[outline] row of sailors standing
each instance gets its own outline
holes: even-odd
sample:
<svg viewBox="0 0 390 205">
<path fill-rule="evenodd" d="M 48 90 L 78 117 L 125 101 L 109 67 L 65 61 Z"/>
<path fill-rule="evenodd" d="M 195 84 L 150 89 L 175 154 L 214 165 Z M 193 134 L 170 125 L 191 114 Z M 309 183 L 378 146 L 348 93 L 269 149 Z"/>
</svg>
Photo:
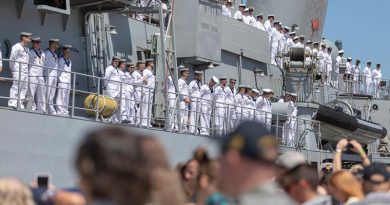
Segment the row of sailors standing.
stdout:
<svg viewBox="0 0 390 205">
<path fill-rule="evenodd" d="M 109 119 L 114 123 L 128 123 L 132 125 L 147 127 L 151 127 L 151 116 L 153 104 L 152 105 L 156 80 L 153 72 L 154 66 L 153 59 L 148 59 L 145 61 L 139 61 L 136 66 L 131 63 L 127 63 L 125 59 L 122 59 L 116 55 L 112 59 L 112 63 L 105 69 L 104 80 L 105 94 L 118 102 L 120 109 Z"/>
<path fill-rule="evenodd" d="M 70 57 L 72 45 L 62 45 L 62 52 L 63 56 L 58 57 L 57 52 L 59 45 L 59 39 L 49 39 L 49 48 L 44 51 L 41 48 L 41 41 L 40 37 L 31 37 L 31 33 L 22 32 L 20 36 L 20 42 L 12 46 L 10 57 L 10 67 L 12 72 L 13 82 L 10 91 L 10 98 L 7 105 L 15 109 L 19 106 L 20 109 L 25 109 L 24 103 L 27 96 L 30 96 L 33 100 L 31 110 L 36 110 L 42 112 L 48 112 L 49 114 L 69 116 L 68 108 L 70 91 L 71 75 L 71 71 L 72 63 Z M 27 48 L 32 41 L 32 48 Z M 55 100 L 54 105 L 54 97 L 57 96 Z M 18 106 L 18 98 L 20 100 Z"/>
<path fill-rule="evenodd" d="M 210 135 L 211 126 L 214 125 L 216 134 L 221 135 L 233 129 L 240 121 L 247 120 L 256 120 L 265 124 L 269 130 L 271 129 L 272 109 L 270 99 L 274 93 L 269 89 L 263 89 L 263 94 L 259 96 L 260 92 L 256 89 L 251 89 L 250 86 L 240 85 L 237 92 L 235 88 L 236 79 L 229 79 L 229 85 L 227 85 L 227 77 L 216 78 L 212 77 L 208 83 L 201 85 L 203 77 L 202 72 L 195 72 L 194 80 L 188 84 L 187 81 L 189 77 L 189 69 L 180 65 L 179 70 L 180 77 L 178 81 L 179 105 L 180 109 L 177 115 L 174 111 L 175 104 L 174 86 L 172 82 L 172 77 L 168 78 L 168 84 L 169 100 L 169 131 L 178 131 L 178 124 L 182 132 L 186 132 L 194 134 Z M 212 120 L 212 113 L 214 113 L 214 117 Z M 180 123 L 177 122 L 180 118 Z"/>
</svg>

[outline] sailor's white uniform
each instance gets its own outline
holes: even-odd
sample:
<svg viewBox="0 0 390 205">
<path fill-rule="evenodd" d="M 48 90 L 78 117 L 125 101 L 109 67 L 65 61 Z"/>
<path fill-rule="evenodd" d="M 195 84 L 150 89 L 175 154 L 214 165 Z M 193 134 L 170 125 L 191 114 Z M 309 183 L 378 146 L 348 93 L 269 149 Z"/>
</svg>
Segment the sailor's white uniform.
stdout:
<svg viewBox="0 0 390 205">
<path fill-rule="evenodd" d="M 265 28 L 263 23 L 259 21 L 257 21 L 254 23 L 254 27 L 255 27 L 261 30 L 265 31 Z"/>
<path fill-rule="evenodd" d="M 272 130 L 271 129 L 272 117 L 272 107 L 271 102 L 266 98 L 262 97 L 256 102 L 257 106 L 257 108 L 260 112 L 260 116 L 257 120 L 265 125 L 268 131 Z"/>
<path fill-rule="evenodd" d="M 243 117 L 242 115 L 243 120 L 249 121 L 253 121 L 254 119 L 254 115 L 255 111 L 254 109 L 256 108 L 254 104 L 253 103 L 253 98 L 249 95 L 244 95 L 243 98 L 244 99 L 243 106 Z"/>
<path fill-rule="evenodd" d="M 370 94 L 371 92 L 372 77 L 371 68 L 367 66 L 364 69 L 363 73 L 365 77 L 365 89 L 367 94 Z"/>
<path fill-rule="evenodd" d="M 226 123 L 226 131 L 231 131 L 234 129 L 236 121 L 235 105 L 234 96 L 235 89 L 228 86 L 224 88 L 225 93 L 226 111 L 225 109 L 226 115 L 225 113 L 226 119 L 225 118 Z"/>
<path fill-rule="evenodd" d="M 48 101 L 48 105 L 47 109 L 49 114 L 56 114 L 56 111 L 53 103 L 57 87 L 58 79 L 58 72 L 57 70 L 59 65 L 58 64 L 58 58 L 56 53 L 51 51 L 48 48 L 45 52 L 45 58 L 46 56 L 44 63 L 45 69 L 44 74 L 46 77 L 47 86 L 49 86 L 45 89 L 49 89 L 45 92 L 47 92 L 49 96 L 47 96 Z"/>
<path fill-rule="evenodd" d="M 231 17 L 232 13 L 232 11 L 231 7 L 226 7 L 228 6 L 224 5 L 222 7 L 222 15 L 224 16 Z"/>
<path fill-rule="evenodd" d="M 352 73 L 352 66 L 351 62 L 347 62 L 346 65 L 346 69 L 345 73 L 347 76 L 346 82 L 345 83 L 345 87 L 347 92 L 351 91 L 352 83 L 349 81 L 352 80 L 348 78 L 348 74 L 350 77 Z"/>
<path fill-rule="evenodd" d="M 189 125 L 189 130 L 188 128 L 189 133 L 192 133 L 197 134 L 198 132 L 199 131 L 195 128 L 199 125 L 200 113 L 200 94 L 201 82 L 197 81 L 198 80 L 195 80 L 191 81 L 188 87 L 189 87 L 189 93 L 191 100 L 190 120 Z"/>
<path fill-rule="evenodd" d="M 353 85 L 354 83 L 353 89 L 353 93 L 357 93 L 360 92 L 360 83 L 359 79 L 360 71 L 360 66 L 353 65 Z"/>
<path fill-rule="evenodd" d="M 57 114 L 67 116 L 69 115 L 68 104 L 69 106 L 69 98 L 71 86 L 71 71 L 72 63 L 71 59 L 62 57 L 59 60 L 59 68 L 58 75 L 59 73 L 58 84 L 58 88 L 56 102 L 57 110 Z"/>
<path fill-rule="evenodd" d="M 28 48 L 20 43 L 17 43 L 12 47 L 10 57 L 10 65 L 13 79 L 13 83 L 10 89 L 10 98 L 8 102 L 8 107 L 17 107 L 17 101 L 20 96 L 20 103 L 19 101 L 20 108 L 24 109 L 24 106 L 22 102 L 25 98 L 27 93 L 28 83 L 28 74 L 29 52 L 29 48 Z"/>
<path fill-rule="evenodd" d="M 271 63 L 275 65 L 277 64 L 275 59 L 277 54 L 278 49 L 280 46 L 280 33 L 275 27 L 271 29 L 271 33 L 270 35 L 272 39 L 271 50 Z"/>
<path fill-rule="evenodd" d="M 271 37 L 272 26 L 270 20 L 268 20 L 264 23 L 265 31 L 267 31 Z"/>
<path fill-rule="evenodd" d="M 213 103 L 214 99 L 213 88 L 208 85 L 209 84 L 206 84 L 202 85 L 200 90 L 201 106 L 201 114 L 200 123 L 201 127 L 200 132 L 201 135 L 209 135 L 210 133 L 210 123 L 212 108 Z"/>
<path fill-rule="evenodd" d="M 287 112 L 287 119 L 286 123 L 288 128 L 287 131 L 287 140 L 286 145 L 294 147 L 296 145 L 297 121 L 296 117 L 297 117 L 298 110 L 296 106 L 293 101 L 289 101 Z"/>
<path fill-rule="evenodd" d="M 172 77 L 173 76 L 168 76 L 167 80 L 168 100 L 168 122 L 167 126 L 168 126 L 167 130 L 170 131 L 175 128 L 175 122 L 174 124 L 175 117 L 177 118 L 175 110 L 176 108 L 176 91 Z"/>
<path fill-rule="evenodd" d="M 121 88 L 120 87 L 122 80 L 122 78 L 120 70 L 111 65 L 107 67 L 105 71 L 104 84 L 106 88 L 106 94 L 110 97 L 114 99 L 119 103 L 120 99 L 119 98 Z M 120 112 L 120 110 L 116 110 L 116 111 L 111 118 L 112 122 L 114 123 L 118 123 L 119 119 L 118 115 Z"/>
<path fill-rule="evenodd" d="M 43 75 L 43 63 L 45 59 L 45 53 L 41 50 L 36 50 L 32 49 L 30 50 L 29 59 L 30 64 L 29 69 L 29 89 L 28 94 L 32 97 L 33 101 L 32 110 L 37 110 L 42 112 L 46 111 L 46 88 L 45 81 Z"/>
<path fill-rule="evenodd" d="M 340 87 L 339 86 L 339 78 L 340 66 L 342 63 L 342 58 L 341 56 L 337 56 L 336 58 L 336 62 L 334 68 L 335 68 L 334 71 L 335 75 L 334 79 L 334 83 L 333 83 L 336 88 Z"/>
<path fill-rule="evenodd" d="M 373 87 L 373 94 L 377 97 L 379 97 L 380 85 L 381 79 L 382 77 L 381 70 L 375 69 L 372 71 Z"/>
<path fill-rule="evenodd" d="M 190 97 L 189 95 L 189 91 L 187 82 L 183 79 L 181 77 L 178 81 L 178 86 L 180 97 L 179 101 L 180 103 L 180 118 L 181 130 L 182 132 L 186 132 L 187 131 L 188 113 L 188 108 L 189 104 L 185 102 L 185 99 Z"/>
<path fill-rule="evenodd" d="M 235 20 L 239 19 L 243 19 L 243 15 L 241 11 L 236 11 L 234 15 L 234 19 L 237 19 Z"/>
<path fill-rule="evenodd" d="M 243 105 L 244 107 L 244 100 L 245 102 L 244 97 L 246 95 L 239 93 L 238 92 L 235 96 L 235 101 L 236 109 L 235 107 L 236 117 L 236 123 L 235 127 L 236 126 L 242 122 L 243 120 L 243 114 L 244 110 Z"/>
<path fill-rule="evenodd" d="M 328 53 L 324 53 L 323 56 L 324 56 L 324 60 L 325 74 L 326 78 L 325 85 L 329 85 L 330 84 L 332 69 L 332 59 L 330 54 Z"/>
<path fill-rule="evenodd" d="M 153 100 L 155 85 L 155 77 L 153 73 L 149 68 L 145 68 L 143 71 L 143 79 L 147 81 L 145 85 L 144 83 L 144 88 L 142 100 L 142 111 L 141 109 L 142 115 L 142 121 L 141 125 L 147 127 L 151 127 L 152 114 Z"/>
<path fill-rule="evenodd" d="M 143 89 L 144 91 L 143 77 L 142 72 L 139 70 L 135 70 L 132 74 L 133 79 L 134 95 L 136 116 L 135 119 L 135 124 L 139 126 L 141 115 L 142 94 Z"/>
<path fill-rule="evenodd" d="M 133 87 L 134 80 L 133 76 L 128 72 L 125 72 L 123 76 L 122 77 L 122 81 L 124 84 L 122 91 L 124 91 L 122 95 L 121 109 L 122 113 L 122 121 L 129 121 L 130 124 L 135 124 L 135 110 L 134 91 L 134 85 Z"/>
<path fill-rule="evenodd" d="M 226 106 L 225 102 L 226 98 L 226 94 L 224 88 L 226 87 L 218 86 L 215 90 L 214 95 L 215 93 L 216 101 L 216 109 L 215 114 L 216 112 L 215 120 L 215 124 L 216 134 L 221 135 L 224 133 L 222 132 L 226 130 L 225 122 L 224 124 L 226 117 Z"/>
</svg>

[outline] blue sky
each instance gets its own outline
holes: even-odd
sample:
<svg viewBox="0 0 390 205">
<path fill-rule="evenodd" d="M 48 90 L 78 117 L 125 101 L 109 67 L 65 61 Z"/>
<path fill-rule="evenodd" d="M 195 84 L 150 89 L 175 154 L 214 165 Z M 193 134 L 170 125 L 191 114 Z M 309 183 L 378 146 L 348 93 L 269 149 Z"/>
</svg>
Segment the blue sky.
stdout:
<svg viewBox="0 0 390 205">
<path fill-rule="evenodd" d="M 325 21 L 323 37 L 333 41 L 342 40 L 345 53 L 344 57 L 358 58 L 365 63 L 368 59 L 373 61 L 373 66 L 380 62 L 382 71 L 383 78 L 390 79 L 390 38 L 390 24 L 387 15 L 390 11 L 390 0 L 329 0 L 328 8 Z"/>
</svg>

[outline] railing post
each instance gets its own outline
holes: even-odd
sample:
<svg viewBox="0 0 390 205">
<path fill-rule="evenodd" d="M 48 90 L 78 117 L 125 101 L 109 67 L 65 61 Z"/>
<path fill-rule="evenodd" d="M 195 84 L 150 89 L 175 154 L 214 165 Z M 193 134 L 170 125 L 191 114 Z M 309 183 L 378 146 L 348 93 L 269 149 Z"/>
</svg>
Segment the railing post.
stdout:
<svg viewBox="0 0 390 205">
<path fill-rule="evenodd" d="M 49 102 L 49 96 L 50 90 L 49 83 L 50 79 L 49 74 L 50 73 L 49 70 L 51 68 L 48 68 L 45 70 L 46 74 L 46 97 L 45 95 L 46 99 L 46 111 L 45 109 L 46 114 L 49 114 L 49 108 L 50 110 L 49 105 L 50 107 Z"/>
<path fill-rule="evenodd" d="M 73 77 L 72 90 L 72 101 L 71 114 L 71 118 L 75 117 L 74 116 L 75 108 L 75 98 L 76 82 L 76 75 L 77 77 L 76 73 L 73 73 Z"/>
<path fill-rule="evenodd" d="M 120 114 L 117 114 L 118 119 L 117 119 L 119 124 L 121 123 L 122 119 L 122 105 L 123 107 L 122 102 L 122 88 L 123 84 L 124 83 L 120 82 L 119 95 L 119 107 L 118 105 L 119 111 L 118 109 L 119 113 Z"/>
<path fill-rule="evenodd" d="M 97 99 L 95 103 L 96 110 L 94 111 L 96 112 L 95 117 L 95 121 L 98 121 L 99 115 L 99 106 L 100 90 L 100 85 L 101 81 L 100 83 L 101 79 L 100 78 L 96 78 L 98 79 L 97 88 L 97 94 L 96 92 Z"/>
<path fill-rule="evenodd" d="M 276 133 L 275 134 L 278 139 L 279 135 L 278 137 L 279 130 L 279 114 L 276 114 Z"/>
<path fill-rule="evenodd" d="M 19 62 L 19 68 L 18 77 L 18 81 L 17 85 L 18 83 L 17 94 L 17 110 L 20 110 L 21 108 L 21 95 L 20 97 L 21 93 L 20 94 L 21 90 L 22 83 L 21 78 L 21 68 L 22 64 L 23 63 Z"/>
</svg>

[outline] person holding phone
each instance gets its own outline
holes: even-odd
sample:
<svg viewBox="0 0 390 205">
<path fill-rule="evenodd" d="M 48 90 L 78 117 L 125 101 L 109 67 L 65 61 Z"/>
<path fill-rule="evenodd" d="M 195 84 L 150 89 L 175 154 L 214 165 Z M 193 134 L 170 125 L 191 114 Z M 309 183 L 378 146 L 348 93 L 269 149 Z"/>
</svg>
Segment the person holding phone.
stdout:
<svg viewBox="0 0 390 205">
<path fill-rule="evenodd" d="M 335 156 L 333 162 L 333 170 L 334 172 L 338 171 L 342 169 L 342 153 L 348 150 L 350 150 L 360 155 L 362 159 L 362 165 L 366 167 L 371 165 L 371 162 L 367 156 L 366 152 L 365 152 L 360 143 L 355 140 L 352 140 L 348 141 L 347 139 L 343 139 L 339 141 L 336 146 L 336 151 Z"/>
</svg>

